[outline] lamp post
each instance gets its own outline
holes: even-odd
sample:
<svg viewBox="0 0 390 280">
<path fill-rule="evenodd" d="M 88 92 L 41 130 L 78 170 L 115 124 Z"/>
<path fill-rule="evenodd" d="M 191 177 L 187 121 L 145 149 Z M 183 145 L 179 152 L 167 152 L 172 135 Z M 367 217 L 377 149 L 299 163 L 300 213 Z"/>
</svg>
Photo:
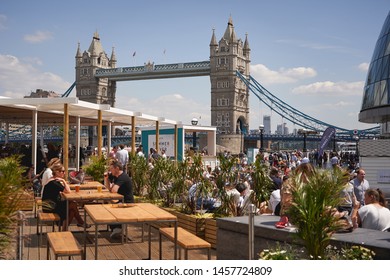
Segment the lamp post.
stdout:
<svg viewBox="0 0 390 280">
<path fill-rule="evenodd" d="M 196 131 L 193 131 L 193 147 L 195 151 L 196 145 Z M 195 126 L 198 124 L 198 119 L 196 118 L 192 118 L 191 123 L 194 127 Z"/>
<path fill-rule="evenodd" d="M 359 151 L 358 147 L 359 141 L 359 137 L 360 136 L 356 135 L 352 138 L 354 138 L 356 142 L 355 157 L 355 161 L 358 162 L 359 162 Z"/>
<path fill-rule="evenodd" d="M 264 125 L 261 124 L 259 127 L 260 137 L 260 152 L 263 152 L 264 150 L 263 139 Z"/>
<path fill-rule="evenodd" d="M 307 151 L 306 141 L 307 139 L 308 130 L 304 128 L 305 129 L 302 129 L 298 130 L 298 134 L 304 135 L 303 136 L 303 141 L 304 139 L 303 148 L 303 152 L 306 153 Z"/>
</svg>

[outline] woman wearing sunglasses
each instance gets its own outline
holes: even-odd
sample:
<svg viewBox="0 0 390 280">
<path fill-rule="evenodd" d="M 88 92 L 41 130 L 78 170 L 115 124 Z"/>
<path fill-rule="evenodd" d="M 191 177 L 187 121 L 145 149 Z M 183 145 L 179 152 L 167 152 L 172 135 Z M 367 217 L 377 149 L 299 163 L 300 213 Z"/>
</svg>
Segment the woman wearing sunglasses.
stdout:
<svg viewBox="0 0 390 280">
<path fill-rule="evenodd" d="M 57 163 L 51 167 L 53 174 L 53 176 L 45 186 L 42 197 L 42 206 L 43 212 L 49 212 L 56 213 L 60 216 L 62 224 L 63 230 L 67 229 L 66 222 L 66 201 L 61 199 L 61 193 L 70 193 L 71 191 L 69 186 L 64 178 L 65 171 L 64 167 L 61 163 Z M 73 201 L 69 201 L 68 209 L 68 226 L 72 221 L 75 218 L 77 222 L 77 226 L 84 227 L 84 221 L 81 217 L 78 208 L 77 203 Z M 88 224 L 87 227 L 91 227 Z"/>
</svg>

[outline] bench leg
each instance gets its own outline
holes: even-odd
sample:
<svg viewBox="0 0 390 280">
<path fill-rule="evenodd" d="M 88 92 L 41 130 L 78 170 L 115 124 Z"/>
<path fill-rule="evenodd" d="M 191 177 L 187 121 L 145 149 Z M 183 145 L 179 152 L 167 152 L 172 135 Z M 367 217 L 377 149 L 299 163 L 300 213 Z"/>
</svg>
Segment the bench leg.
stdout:
<svg viewBox="0 0 390 280">
<path fill-rule="evenodd" d="M 50 258 L 50 251 L 49 242 L 47 239 L 47 260 L 51 259 Z"/>
<path fill-rule="evenodd" d="M 149 222 L 148 227 L 148 259 L 151 260 L 151 226 Z"/>
<path fill-rule="evenodd" d="M 162 260 L 162 236 L 160 232 L 159 233 L 159 259 Z"/>
<path fill-rule="evenodd" d="M 208 260 L 211 260 L 211 252 L 210 248 L 207 248 Z"/>
<path fill-rule="evenodd" d="M 188 249 L 184 249 L 185 253 L 185 260 L 188 260 Z"/>
</svg>

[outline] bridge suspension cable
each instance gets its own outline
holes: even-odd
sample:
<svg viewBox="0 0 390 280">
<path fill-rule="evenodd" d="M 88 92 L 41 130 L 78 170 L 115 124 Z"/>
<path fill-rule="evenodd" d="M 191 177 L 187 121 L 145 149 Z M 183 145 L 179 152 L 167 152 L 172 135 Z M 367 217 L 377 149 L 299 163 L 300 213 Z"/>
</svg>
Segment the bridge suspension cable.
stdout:
<svg viewBox="0 0 390 280">
<path fill-rule="evenodd" d="M 350 130 L 326 123 L 301 112 L 283 101 L 270 92 L 264 87 L 259 83 L 250 75 L 248 80 L 243 74 L 236 70 L 236 75 L 243 81 L 251 92 L 262 102 L 273 111 L 280 115 L 281 117 L 290 121 L 295 125 L 295 124 L 307 129 L 319 132 L 323 132 L 326 128 L 330 127 L 334 127 L 338 134 L 345 134 L 350 135 L 354 133 L 354 130 Z M 379 126 L 376 127 L 371 128 L 364 130 L 359 130 L 359 134 L 364 134 L 379 135 Z"/>
<path fill-rule="evenodd" d="M 75 86 L 76 84 L 76 82 L 75 82 L 64 92 L 66 93 L 63 93 L 61 97 L 68 97 Z"/>
</svg>

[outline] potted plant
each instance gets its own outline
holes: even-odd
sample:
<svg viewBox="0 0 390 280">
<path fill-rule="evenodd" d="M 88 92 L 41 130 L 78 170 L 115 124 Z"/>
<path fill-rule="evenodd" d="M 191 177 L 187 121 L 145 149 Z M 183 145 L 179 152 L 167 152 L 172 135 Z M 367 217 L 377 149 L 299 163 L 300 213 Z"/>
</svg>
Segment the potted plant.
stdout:
<svg viewBox="0 0 390 280">
<path fill-rule="evenodd" d="M 99 156 L 91 156 L 89 164 L 88 164 L 84 167 L 85 169 L 85 173 L 93 178 L 94 181 L 103 182 L 104 178 L 104 173 L 107 169 L 107 160 L 104 156 L 104 155 Z"/>
<path fill-rule="evenodd" d="M 297 227 L 296 235 L 303 241 L 309 256 L 314 259 L 324 259 L 327 246 L 329 245 L 332 234 L 341 228 L 340 220 L 331 209 L 335 209 L 340 202 L 340 193 L 349 179 L 349 173 L 336 170 L 323 170 L 315 169 L 315 172 L 308 176 L 306 180 L 301 180 L 301 173 L 293 173 L 293 176 L 289 179 L 292 186 L 292 205 L 287 210 L 287 214 L 293 225 Z"/>
<path fill-rule="evenodd" d="M 148 163 L 146 158 L 142 156 L 139 156 L 135 154 L 136 155 L 130 155 L 128 166 L 129 168 L 130 177 L 132 178 L 134 195 L 141 197 L 143 197 L 145 192 L 146 184 L 147 184 L 149 168 Z"/>
<path fill-rule="evenodd" d="M 0 159 L 0 258 L 8 258 L 7 253 L 11 249 L 8 249 L 15 236 L 14 232 L 18 219 L 18 211 L 24 202 L 25 199 L 30 199 L 33 204 L 33 194 L 25 191 L 27 181 L 24 176 L 25 168 L 20 165 L 21 157 L 17 155 L 13 155 L 5 158 Z"/>
</svg>

